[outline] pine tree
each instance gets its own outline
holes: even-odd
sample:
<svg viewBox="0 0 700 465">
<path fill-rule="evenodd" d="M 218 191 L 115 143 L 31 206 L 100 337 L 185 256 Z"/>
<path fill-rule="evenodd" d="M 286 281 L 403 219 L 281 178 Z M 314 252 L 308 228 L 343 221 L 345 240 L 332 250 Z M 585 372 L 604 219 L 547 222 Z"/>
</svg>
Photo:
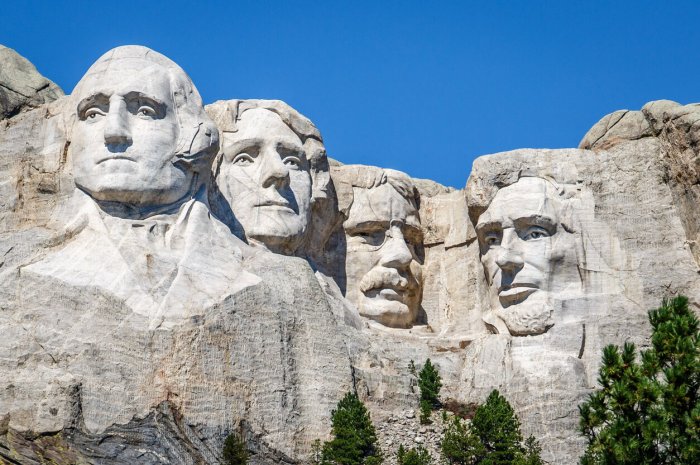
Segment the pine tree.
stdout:
<svg viewBox="0 0 700 465">
<path fill-rule="evenodd" d="M 544 462 L 541 458 L 541 448 L 539 444 L 533 436 L 529 436 L 526 440 L 524 446 L 524 450 L 522 454 L 514 463 L 514 465 L 544 465 Z"/>
<path fill-rule="evenodd" d="M 419 374 L 419 383 L 421 401 L 428 401 L 433 408 L 438 408 L 440 405 L 439 397 L 439 392 L 442 386 L 441 378 L 438 371 L 432 363 L 430 359 L 427 359 L 425 364 Z"/>
<path fill-rule="evenodd" d="M 441 445 L 441 453 L 444 460 L 451 465 L 470 465 L 475 464 L 484 457 L 486 453 L 486 449 L 475 434 L 473 434 L 466 422 L 455 415 L 452 421 L 445 428 Z"/>
<path fill-rule="evenodd" d="M 234 434 L 227 435 L 224 445 L 223 452 L 223 459 L 222 463 L 225 465 L 246 465 L 249 459 L 249 455 L 244 441 Z"/>
<path fill-rule="evenodd" d="M 481 463 L 485 465 L 510 464 L 518 458 L 523 451 L 521 444 L 523 440 L 520 430 L 520 424 L 512 408 L 508 402 L 497 390 L 493 390 L 487 398 L 486 403 L 477 408 L 472 423 L 472 429 L 486 449 L 486 455 Z"/>
<path fill-rule="evenodd" d="M 440 407 L 439 392 L 442 386 L 441 378 L 438 371 L 428 358 L 419 374 L 419 379 L 418 383 L 420 391 L 420 420 L 422 424 L 430 423 L 430 417 L 432 410 Z"/>
<path fill-rule="evenodd" d="M 498 391 L 494 390 L 489 395 L 486 402 L 477 408 L 470 426 L 456 416 L 450 425 L 445 429 L 442 445 L 442 456 L 449 464 L 470 465 L 543 465 L 540 455 L 541 449 L 535 438 L 529 437 L 524 443 L 520 429 L 520 423 L 509 403 Z"/>
<path fill-rule="evenodd" d="M 348 393 L 338 404 L 336 409 L 332 413 L 332 433 L 334 437 L 331 441 L 325 442 L 322 449 L 322 463 L 336 465 L 377 465 L 382 463 L 383 459 L 382 453 L 377 444 L 377 437 L 375 429 L 371 421 L 369 413 L 364 405 L 354 393 Z"/>
<path fill-rule="evenodd" d="M 687 298 L 680 296 L 670 300 L 664 299 L 661 308 L 648 312 L 652 328 L 651 349 L 642 352 L 638 362 L 634 344 L 625 344 L 621 350 L 615 346 L 607 346 L 603 352 L 603 362 L 599 374 L 601 390 L 591 395 L 588 401 L 580 406 L 580 430 L 588 438 L 588 447 L 580 462 L 584 465 L 627 464 L 689 464 L 700 463 L 700 336 L 698 320 L 689 309 Z"/>
<path fill-rule="evenodd" d="M 407 450 L 401 445 L 397 453 L 397 461 L 398 465 L 429 465 L 431 462 L 431 457 L 427 449 L 420 445 L 416 448 L 412 448 Z"/>
</svg>

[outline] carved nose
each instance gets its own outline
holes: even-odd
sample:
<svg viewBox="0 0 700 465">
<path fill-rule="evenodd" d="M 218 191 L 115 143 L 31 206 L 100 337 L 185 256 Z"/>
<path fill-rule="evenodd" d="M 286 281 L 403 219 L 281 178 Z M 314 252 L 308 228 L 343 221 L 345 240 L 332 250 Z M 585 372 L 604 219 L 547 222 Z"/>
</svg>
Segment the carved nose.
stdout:
<svg viewBox="0 0 700 465">
<path fill-rule="evenodd" d="M 513 272 L 520 270 L 524 266 L 524 262 L 520 253 L 516 252 L 511 249 L 507 248 L 503 248 L 499 253 L 496 260 L 497 265 L 502 269 L 506 271 Z"/>
<path fill-rule="evenodd" d="M 274 150 L 271 149 L 262 154 L 261 179 L 263 188 L 274 186 L 279 189 L 288 185 L 290 180 L 289 169 L 282 161 L 278 153 Z"/>
<path fill-rule="evenodd" d="M 496 259 L 496 264 L 502 269 L 511 273 L 516 272 L 524 266 L 524 261 L 521 253 L 516 248 L 515 242 L 519 240 L 515 231 L 507 229 L 503 231 L 503 237 Z"/>
<path fill-rule="evenodd" d="M 384 266 L 403 270 L 408 267 L 412 260 L 413 256 L 399 227 L 392 227 L 391 232 L 391 236 L 387 238 L 386 242 L 381 249 L 381 264 Z"/>
<path fill-rule="evenodd" d="M 106 118 L 106 123 L 104 131 L 104 135 L 105 143 L 110 145 L 127 144 L 131 144 L 132 140 L 128 120 L 128 111 L 125 103 L 123 99 L 115 99 L 110 102 L 110 108 Z"/>
</svg>

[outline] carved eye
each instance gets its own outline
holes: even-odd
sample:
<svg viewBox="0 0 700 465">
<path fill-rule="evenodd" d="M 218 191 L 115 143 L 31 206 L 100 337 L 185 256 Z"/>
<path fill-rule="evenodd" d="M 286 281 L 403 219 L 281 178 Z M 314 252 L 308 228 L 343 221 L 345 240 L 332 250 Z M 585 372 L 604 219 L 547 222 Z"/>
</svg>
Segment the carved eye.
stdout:
<svg viewBox="0 0 700 465">
<path fill-rule="evenodd" d="M 144 105 L 138 108 L 137 115 L 140 116 L 152 118 L 156 116 L 156 111 L 152 107 L 145 105 Z"/>
<path fill-rule="evenodd" d="M 551 235 L 547 230 L 541 227 L 537 226 L 532 226 L 526 230 L 524 235 L 522 236 L 523 240 L 534 240 L 546 237 L 550 237 Z"/>
<path fill-rule="evenodd" d="M 252 156 L 245 152 L 242 152 L 235 156 L 232 162 L 232 163 L 237 165 L 240 166 L 248 166 L 254 163 L 254 160 Z"/>
<path fill-rule="evenodd" d="M 359 243 L 366 245 L 373 246 L 379 246 L 383 244 L 386 238 L 386 231 L 382 230 L 378 230 L 374 231 L 360 231 L 352 235 L 357 239 Z"/>
<path fill-rule="evenodd" d="M 98 117 L 105 116 L 105 114 L 100 108 L 96 107 L 91 107 L 84 111 L 84 118 L 90 120 L 96 120 Z"/>
<path fill-rule="evenodd" d="M 501 241 L 501 239 L 500 234 L 493 232 L 489 233 L 487 233 L 484 238 L 484 242 L 488 247 L 500 245 Z"/>
<path fill-rule="evenodd" d="M 301 166 L 301 162 L 299 158 L 291 156 L 283 159 L 283 163 L 291 168 L 297 169 Z"/>
</svg>

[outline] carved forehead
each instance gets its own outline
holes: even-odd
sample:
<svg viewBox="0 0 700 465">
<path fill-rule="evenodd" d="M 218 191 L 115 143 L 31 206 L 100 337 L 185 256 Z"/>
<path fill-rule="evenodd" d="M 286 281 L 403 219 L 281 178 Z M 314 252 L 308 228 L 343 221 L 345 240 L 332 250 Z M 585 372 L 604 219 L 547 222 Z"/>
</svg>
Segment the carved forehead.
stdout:
<svg viewBox="0 0 700 465">
<path fill-rule="evenodd" d="M 513 184 L 499 190 L 486 210 L 479 218 L 477 226 L 489 223 L 506 223 L 516 219 L 531 216 L 544 216 L 557 221 L 561 207 L 561 203 L 558 197 L 558 193 L 552 184 L 544 179 L 533 177 L 526 177 Z"/>
<path fill-rule="evenodd" d="M 390 184 L 386 183 L 373 188 L 353 187 L 354 199 L 348 215 L 348 219 L 344 222 L 344 227 L 349 228 L 368 223 L 388 223 L 393 220 L 400 220 L 410 226 L 420 228 L 420 222 L 417 209 Z"/>
<path fill-rule="evenodd" d="M 237 132 L 231 133 L 224 133 L 226 142 L 230 142 L 246 139 L 261 139 L 280 138 L 298 145 L 302 144 L 301 140 L 298 136 L 282 119 L 279 115 L 272 111 L 262 108 L 255 108 L 244 111 L 239 118 Z"/>
<path fill-rule="evenodd" d="M 138 46 L 123 46 L 111 50 L 98 59 L 89 69 L 74 89 L 72 94 L 77 100 L 99 92 L 108 93 L 116 91 L 138 91 L 146 94 L 158 92 L 171 93 L 173 82 L 177 81 L 184 91 L 195 90 L 186 73 L 170 59 L 146 47 Z M 196 107 L 202 104 L 195 91 L 195 99 L 188 99 L 189 103 Z M 167 96 L 160 95 L 161 99 Z"/>
</svg>

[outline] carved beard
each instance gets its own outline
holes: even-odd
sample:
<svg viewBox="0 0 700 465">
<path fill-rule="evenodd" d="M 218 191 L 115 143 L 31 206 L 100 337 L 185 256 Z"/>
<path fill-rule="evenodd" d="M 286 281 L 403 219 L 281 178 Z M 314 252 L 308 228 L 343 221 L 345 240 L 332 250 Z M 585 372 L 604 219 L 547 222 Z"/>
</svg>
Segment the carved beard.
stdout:
<svg viewBox="0 0 700 465">
<path fill-rule="evenodd" d="M 548 298 L 548 292 L 538 291 L 531 295 L 524 301 L 518 304 L 496 310 L 495 314 L 504 321 L 510 333 L 515 336 L 537 335 L 546 332 L 553 324 L 552 318 L 553 308 Z"/>
</svg>

